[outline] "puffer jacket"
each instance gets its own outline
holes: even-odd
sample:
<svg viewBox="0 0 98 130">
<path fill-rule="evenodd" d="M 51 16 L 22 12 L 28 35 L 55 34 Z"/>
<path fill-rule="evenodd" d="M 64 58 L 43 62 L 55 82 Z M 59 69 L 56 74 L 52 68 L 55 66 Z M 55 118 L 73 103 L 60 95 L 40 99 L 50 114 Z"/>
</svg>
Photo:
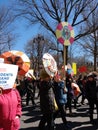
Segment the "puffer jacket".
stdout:
<svg viewBox="0 0 98 130">
<path fill-rule="evenodd" d="M 17 90 L 15 89 L 10 89 L 6 90 L 2 90 L 2 94 L 0 94 L 0 130 L 18 130 L 20 126 L 20 119 L 15 117 L 17 116 L 21 116 L 22 112 L 21 114 L 21 99 L 19 94 Z"/>
<path fill-rule="evenodd" d="M 43 114 L 47 114 L 51 113 L 55 111 L 54 100 L 54 95 L 52 87 L 51 81 L 41 81 L 39 89 L 40 91 L 40 104 L 41 110 Z"/>
</svg>

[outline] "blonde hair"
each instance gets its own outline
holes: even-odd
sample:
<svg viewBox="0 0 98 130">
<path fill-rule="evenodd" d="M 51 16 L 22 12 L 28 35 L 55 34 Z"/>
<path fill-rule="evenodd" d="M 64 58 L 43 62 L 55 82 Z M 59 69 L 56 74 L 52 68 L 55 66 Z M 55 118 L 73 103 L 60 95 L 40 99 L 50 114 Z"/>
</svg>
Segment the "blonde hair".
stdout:
<svg viewBox="0 0 98 130">
<path fill-rule="evenodd" d="M 50 77 L 46 71 L 44 70 L 46 69 L 43 69 L 40 74 L 40 78 L 43 79 L 50 78 Z"/>
</svg>

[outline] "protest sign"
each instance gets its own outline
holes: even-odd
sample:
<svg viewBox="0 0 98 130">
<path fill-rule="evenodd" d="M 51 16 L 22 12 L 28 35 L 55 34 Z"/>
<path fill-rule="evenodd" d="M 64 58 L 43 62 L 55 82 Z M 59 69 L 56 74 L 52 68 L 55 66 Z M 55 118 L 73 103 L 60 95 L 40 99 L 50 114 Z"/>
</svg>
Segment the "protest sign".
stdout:
<svg viewBox="0 0 98 130">
<path fill-rule="evenodd" d="M 43 56 L 42 61 L 43 59 L 43 64 L 46 71 L 51 77 L 55 77 L 54 76 L 57 72 L 57 64 L 55 60 L 49 53 L 45 53 Z"/>
<path fill-rule="evenodd" d="M 17 75 L 18 70 L 18 66 L 16 65 L 8 64 L 0 63 L 0 87 L 4 89 L 4 90 L 7 89 L 13 88 L 13 86 L 15 82 Z"/>
<path fill-rule="evenodd" d="M 4 63 L 4 58 L 0 58 L 0 63 Z"/>
</svg>

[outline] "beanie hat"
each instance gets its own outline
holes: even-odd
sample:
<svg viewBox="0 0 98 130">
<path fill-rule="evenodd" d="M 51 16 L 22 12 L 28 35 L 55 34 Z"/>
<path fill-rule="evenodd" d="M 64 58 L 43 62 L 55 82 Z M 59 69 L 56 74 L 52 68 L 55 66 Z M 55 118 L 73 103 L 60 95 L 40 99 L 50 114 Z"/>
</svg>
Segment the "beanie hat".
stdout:
<svg viewBox="0 0 98 130">
<path fill-rule="evenodd" d="M 43 69 L 40 74 L 40 78 L 42 79 L 49 78 L 50 77 L 47 72 Z"/>
</svg>

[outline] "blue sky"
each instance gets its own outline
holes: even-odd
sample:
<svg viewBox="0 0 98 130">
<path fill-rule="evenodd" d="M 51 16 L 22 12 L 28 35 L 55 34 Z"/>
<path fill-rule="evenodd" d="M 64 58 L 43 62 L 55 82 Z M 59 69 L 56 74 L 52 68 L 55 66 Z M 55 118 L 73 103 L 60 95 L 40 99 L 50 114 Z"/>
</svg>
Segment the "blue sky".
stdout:
<svg viewBox="0 0 98 130">
<path fill-rule="evenodd" d="M 36 36 L 37 34 L 37 27 L 32 27 L 34 26 L 28 27 L 27 26 L 25 23 L 25 21 L 19 21 L 17 24 L 16 28 L 17 28 L 15 32 L 20 36 L 18 37 L 17 37 L 16 41 L 16 45 L 14 47 L 15 51 L 16 50 L 24 51 L 24 47 L 27 42 L 32 39 L 32 37 Z"/>
<path fill-rule="evenodd" d="M 38 26 L 35 26 L 27 27 L 27 25 L 25 21 L 21 19 L 21 20 L 16 21 L 15 24 L 14 23 L 16 30 L 15 28 L 15 32 L 19 37 L 16 38 L 15 43 L 15 47 L 14 45 L 13 50 L 17 50 L 25 52 L 24 51 L 24 47 L 26 43 L 30 40 L 31 40 L 31 38 L 37 35 L 38 31 Z M 0 6 L 4 5 L 5 6 L 9 6 L 10 5 L 12 0 L 0 0 Z"/>
</svg>

